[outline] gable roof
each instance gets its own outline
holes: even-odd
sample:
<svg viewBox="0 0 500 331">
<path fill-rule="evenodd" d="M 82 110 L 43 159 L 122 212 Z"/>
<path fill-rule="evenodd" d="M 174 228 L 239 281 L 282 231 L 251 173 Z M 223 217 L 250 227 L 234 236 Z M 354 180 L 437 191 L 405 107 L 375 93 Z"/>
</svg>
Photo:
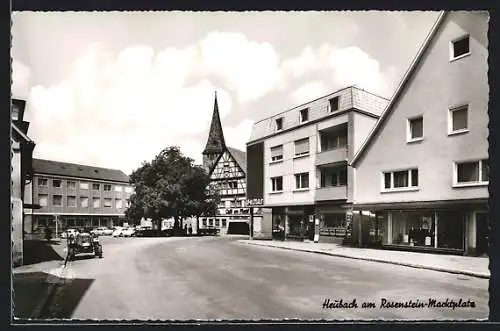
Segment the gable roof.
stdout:
<svg viewBox="0 0 500 331">
<path fill-rule="evenodd" d="M 123 171 L 119 170 L 98 167 L 62 162 L 39 159 L 33 159 L 33 170 L 35 174 L 47 174 L 52 175 L 73 177 L 90 179 L 123 182 L 129 183 L 129 178 Z"/>
<path fill-rule="evenodd" d="M 227 149 L 233 157 L 238 164 L 239 166 L 245 174 L 246 176 L 247 171 L 246 166 L 247 168 L 246 157 L 246 153 L 242 151 L 231 147 L 227 147 Z"/>
<path fill-rule="evenodd" d="M 356 164 L 371 145 L 375 137 L 382 129 L 387 120 L 394 109 L 394 106 L 401 96 L 403 91 L 407 88 L 408 82 L 415 72 L 423 57 L 437 33 L 442 24 L 447 13 L 446 11 L 441 11 L 437 19 L 416 55 L 395 91 L 389 103 L 374 127 L 358 151 L 354 156 L 351 162 L 352 167 Z"/>
</svg>

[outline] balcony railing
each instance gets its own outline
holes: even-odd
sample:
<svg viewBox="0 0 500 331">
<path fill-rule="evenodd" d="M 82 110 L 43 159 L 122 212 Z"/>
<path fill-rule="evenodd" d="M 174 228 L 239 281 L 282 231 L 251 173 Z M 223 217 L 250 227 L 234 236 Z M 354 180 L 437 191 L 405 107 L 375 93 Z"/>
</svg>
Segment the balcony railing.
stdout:
<svg viewBox="0 0 500 331">
<path fill-rule="evenodd" d="M 316 166 L 323 165 L 331 163 L 339 162 L 347 160 L 347 147 L 341 147 L 343 148 L 338 148 L 317 153 L 315 163 Z"/>
<path fill-rule="evenodd" d="M 336 200 L 340 200 L 347 199 L 347 186 L 331 186 L 327 187 L 317 188 L 315 194 L 315 200 L 317 201 Z"/>
</svg>

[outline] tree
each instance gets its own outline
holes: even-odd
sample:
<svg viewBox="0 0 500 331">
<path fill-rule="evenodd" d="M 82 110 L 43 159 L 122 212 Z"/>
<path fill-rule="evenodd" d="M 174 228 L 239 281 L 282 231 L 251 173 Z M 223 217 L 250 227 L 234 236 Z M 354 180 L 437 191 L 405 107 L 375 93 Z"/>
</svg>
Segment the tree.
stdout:
<svg viewBox="0 0 500 331">
<path fill-rule="evenodd" d="M 160 152 L 151 162 L 145 162 L 131 174 L 130 179 L 135 188 L 135 192 L 130 198 L 130 206 L 125 215 L 131 219 L 151 218 L 159 229 L 161 220 L 167 218 L 175 218 L 174 230 L 182 229 L 182 221 L 187 217 L 196 217 L 214 213 L 220 200 L 215 190 L 211 189 L 209 176 L 202 167 L 194 165 L 192 159 L 184 156 L 177 147 L 168 147 Z"/>
</svg>

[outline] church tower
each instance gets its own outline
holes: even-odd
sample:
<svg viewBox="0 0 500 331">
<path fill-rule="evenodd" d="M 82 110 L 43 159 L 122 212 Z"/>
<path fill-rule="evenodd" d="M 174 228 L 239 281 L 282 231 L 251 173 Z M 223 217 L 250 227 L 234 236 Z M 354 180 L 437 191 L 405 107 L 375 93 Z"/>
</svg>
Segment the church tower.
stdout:
<svg viewBox="0 0 500 331">
<path fill-rule="evenodd" d="M 215 96 L 213 114 L 209 133 L 207 141 L 206 146 L 203 152 L 203 165 L 207 172 L 211 171 L 217 159 L 226 149 L 226 148 L 218 107 L 217 94 L 215 91 Z"/>
</svg>

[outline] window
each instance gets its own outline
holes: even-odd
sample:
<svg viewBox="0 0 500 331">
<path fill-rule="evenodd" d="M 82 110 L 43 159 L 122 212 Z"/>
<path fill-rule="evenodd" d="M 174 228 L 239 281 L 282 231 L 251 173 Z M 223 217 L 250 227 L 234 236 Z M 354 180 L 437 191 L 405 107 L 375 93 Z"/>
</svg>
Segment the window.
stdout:
<svg viewBox="0 0 500 331">
<path fill-rule="evenodd" d="M 83 208 L 87 208 L 89 205 L 89 201 L 88 197 L 80 197 L 80 206 Z"/>
<path fill-rule="evenodd" d="M 296 188 L 297 189 L 301 189 L 310 187 L 309 186 L 309 173 L 302 173 L 298 174 L 295 174 Z"/>
<path fill-rule="evenodd" d="M 280 146 L 271 147 L 271 162 L 275 162 L 283 160 L 283 147 L 282 145 L 278 145 Z"/>
<path fill-rule="evenodd" d="M 450 60 L 454 60 L 465 56 L 469 54 L 470 54 L 469 37 L 470 36 L 465 36 L 451 42 L 451 49 Z"/>
<path fill-rule="evenodd" d="M 74 196 L 68 196 L 67 199 L 67 206 L 70 207 L 76 207 L 76 197 Z"/>
<path fill-rule="evenodd" d="M 53 181 L 52 179 L 52 183 L 53 187 L 58 188 L 60 188 L 62 183 L 61 180 L 54 179 Z"/>
<path fill-rule="evenodd" d="M 116 201 L 115 199 L 115 205 L 116 209 L 120 209 L 123 208 L 123 201 L 121 199 L 117 199 Z"/>
<path fill-rule="evenodd" d="M 339 186 L 343 186 L 347 185 L 347 167 L 326 167 L 321 169 L 320 183 L 320 187 L 324 188 L 326 187 Z"/>
<path fill-rule="evenodd" d="M 132 187 L 130 186 L 126 186 L 125 188 L 125 192 L 128 193 L 132 193 Z"/>
<path fill-rule="evenodd" d="M 62 206 L 62 195 L 53 195 L 53 206 L 58 206 L 58 207 Z"/>
<path fill-rule="evenodd" d="M 229 189 L 237 189 L 238 185 L 237 186 L 237 181 L 232 181 L 225 183 L 227 184 Z"/>
<path fill-rule="evenodd" d="M 93 183 L 92 186 L 92 190 L 100 190 L 100 184 L 97 183 Z"/>
<path fill-rule="evenodd" d="M 308 109 L 304 109 L 300 111 L 300 120 L 301 124 L 303 122 L 307 122 L 308 120 Z"/>
<path fill-rule="evenodd" d="M 220 227 L 220 220 L 218 219 L 215 220 L 215 225 L 216 227 Z"/>
<path fill-rule="evenodd" d="M 281 176 L 279 177 L 275 177 L 271 178 L 272 190 L 272 192 L 279 192 L 283 190 L 283 177 Z"/>
<path fill-rule="evenodd" d="M 418 169 L 414 168 L 416 169 L 401 170 L 389 172 L 383 172 L 383 186 L 384 190 L 397 190 L 406 189 L 417 188 L 419 184 L 418 179 Z"/>
<path fill-rule="evenodd" d="M 423 139 L 423 118 L 422 116 L 414 118 L 408 119 L 408 131 L 407 140 L 408 142 L 419 141 Z"/>
<path fill-rule="evenodd" d="M 85 182 L 80 182 L 80 189 L 87 190 L 89 189 L 89 184 Z"/>
<path fill-rule="evenodd" d="M 93 208 L 99 208 L 100 206 L 100 198 L 94 197 L 93 200 Z"/>
<path fill-rule="evenodd" d="M 295 141 L 295 156 L 301 156 L 308 155 L 309 153 L 309 138 L 304 138 L 306 139 L 303 139 Z"/>
<path fill-rule="evenodd" d="M 206 219 L 202 219 L 202 223 L 205 228 L 207 225 L 207 220 Z"/>
<path fill-rule="evenodd" d="M 106 191 L 111 191 L 111 185 L 109 184 L 104 184 L 103 186 L 103 190 Z"/>
<path fill-rule="evenodd" d="M 122 192 L 122 186 L 116 185 L 114 187 L 115 192 Z"/>
<path fill-rule="evenodd" d="M 38 181 L 38 186 L 41 187 L 47 187 L 48 185 L 48 179 L 44 178 L 39 178 Z"/>
<path fill-rule="evenodd" d="M 456 163 L 456 168 L 455 183 L 459 185 L 462 184 L 484 184 L 488 183 L 489 179 L 489 170 L 488 159 L 483 159 L 485 160 L 472 161 Z"/>
<path fill-rule="evenodd" d="M 222 219 L 222 227 L 225 228 L 226 228 L 227 224 L 227 223 L 226 219 Z"/>
<path fill-rule="evenodd" d="M 337 111 L 339 108 L 339 98 L 338 96 L 329 100 L 330 108 L 330 112 Z"/>
<path fill-rule="evenodd" d="M 44 207 L 48 205 L 48 195 L 44 194 L 40 194 L 38 195 L 39 205 L 43 207 Z"/>
<path fill-rule="evenodd" d="M 213 219 L 209 219 L 209 226 L 213 226 L 213 222 L 214 220 Z"/>
<path fill-rule="evenodd" d="M 278 118 L 275 120 L 276 124 L 276 130 L 278 131 L 283 129 L 283 118 Z"/>
<path fill-rule="evenodd" d="M 18 105 L 14 105 L 13 103 L 12 108 L 12 112 L 11 117 L 12 115 L 12 120 L 19 120 L 19 118 L 20 110 Z"/>
<path fill-rule="evenodd" d="M 320 132 L 320 141 L 321 151 L 326 151 L 333 150 L 339 148 L 343 148 L 347 147 L 347 129 L 337 131 L 326 131 Z"/>
<path fill-rule="evenodd" d="M 104 201 L 104 207 L 108 207 L 108 208 L 112 207 L 112 199 L 108 198 L 105 198 Z"/>
<path fill-rule="evenodd" d="M 450 109 L 449 114 L 449 134 L 460 133 L 468 131 L 468 105 L 464 105 L 456 108 Z"/>
<path fill-rule="evenodd" d="M 76 190 L 76 182 L 74 181 L 67 181 L 67 189 L 74 190 Z"/>
</svg>

